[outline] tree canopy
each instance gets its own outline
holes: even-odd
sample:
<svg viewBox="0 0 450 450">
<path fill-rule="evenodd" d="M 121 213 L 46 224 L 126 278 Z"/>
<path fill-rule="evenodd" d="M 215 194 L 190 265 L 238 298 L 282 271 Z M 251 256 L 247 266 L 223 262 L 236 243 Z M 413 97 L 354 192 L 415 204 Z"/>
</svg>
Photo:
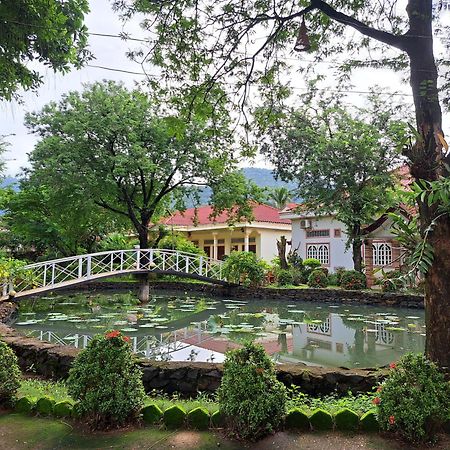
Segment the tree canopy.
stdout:
<svg viewBox="0 0 450 450">
<path fill-rule="evenodd" d="M 5 0 L 0 3 L 0 40 L 1 44 L 0 59 L 0 99 L 10 100 L 17 96 L 17 92 L 20 88 L 26 90 L 37 88 L 43 81 L 42 76 L 37 69 L 29 67 L 31 62 L 39 62 L 51 68 L 55 71 L 66 72 L 72 67 L 79 67 L 89 59 L 91 55 L 87 48 L 87 29 L 83 23 L 85 14 L 89 11 L 89 5 L 87 0 Z"/>
<path fill-rule="evenodd" d="M 323 96 L 319 101 L 285 112 L 276 125 L 270 128 L 268 141 L 263 145 L 263 152 L 276 167 L 276 171 L 285 181 L 294 181 L 298 183 L 297 195 L 303 199 L 304 206 L 319 214 L 331 214 L 344 223 L 349 240 L 348 244 L 353 247 L 353 257 L 355 270 L 362 271 L 361 245 L 365 225 L 372 223 L 376 214 L 385 212 L 388 207 L 392 206 L 394 182 L 393 170 L 399 165 L 401 145 L 405 140 L 409 131 L 406 123 L 398 120 L 397 107 L 389 103 L 381 102 L 378 96 L 373 97 L 370 108 L 356 108 L 353 112 L 339 104 L 339 100 Z"/>
<path fill-rule="evenodd" d="M 183 207 L 186 196 L 195 195 L 195 186 L 210 185 L 214 190 L 227 185 L 227 176 L 242 178 L 242 175 L 233 173 L 236 161 L 225 115 L 221 124 L 213 123 L 201 112 L 188 118 L 175 109 L 168 113 L 168 105 L 137 90 L 130 91 L 113 81 L 88 85 L 82 93 L 72 92 L 64 96 L 60 103 L 50 103 L 40 112 L 28 115 L 26 120 L 28 128 L 40 136 L 40 140 L 30 155 L 31 167 L 28 174 L 31 183 L 48 186 L 67 204 L 76 204 L 82 199 L 128 221 L 138 236 L 142 248 L 149 248 L 149 228 L 173 207 Z M 233 196 L 228 196 L 219 203 L 224 210 L 233 200 Z"/>
</svg>

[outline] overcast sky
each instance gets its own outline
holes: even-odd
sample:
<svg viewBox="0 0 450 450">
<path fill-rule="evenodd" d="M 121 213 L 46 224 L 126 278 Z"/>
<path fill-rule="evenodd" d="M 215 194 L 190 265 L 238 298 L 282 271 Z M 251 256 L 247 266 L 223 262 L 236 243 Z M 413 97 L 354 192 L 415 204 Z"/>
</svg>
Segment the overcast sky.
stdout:
<svg viewBox="0 0 450 450">
<path fill-rule="evenodd" d="M 139 75 L 117 72 L 91 67 L 85 67 L 80 70 L 71 72 L 63 76 L 44 69 L 45 82 L 36 93 L 26 93 L 22 94 L 23 105 L 15 102 L 0 102 L 0 135 L 8 135 L 7 140 L 11 143 L 7 156 L 7 174 L 11 176 L 17 175 L 21 167 L 27 166 L 27 155 L 33 148 L 37 138 L 29 133 L 23 124 L 25 113 L 38 110 L 49 101 L 60 99 L 62 94 L 69 91 L 82 89 L 82 84 L 107 79 L 121 81 L 131 88 L 136 81 L 141 81 L 144 77 Z M 136 72 L 141 72 L 141 67 L 126 57 L 126 51 L 136 47 L 136 42 L 90 35 L 89 40 L 90 48 L 96 59 L 89 64 Z M 138 19 L 129 22 L 124 29 L 122 23 L 113 11 L 109 0 L 96 0 L 90 2 L 91 11 L 87 17 L 86 22 L 90 33 L 117 34 L 124 30 L 134 38 L 146 38 L 145 34 L 140 28 Z M 408 84 L 402 82 L 400 77 L 387 70 L 369 71 L 358 72 L 354 78 L 355 90 L 367 90 L 375 84 L 386 87 L 390 92 L 395 90 L 410 94 L 410 88 Z M 358 93 L 349 96 L 349 102 L 359 102 L 362 96 Z M 255 165 L 262 167 L 267 166 L 263 160 L 259 159 Z M 448 122 L 447 120 L 444 124 L 444 132 Z M 411 101 L 410 97 L 404 100 Z"/>
</svg>

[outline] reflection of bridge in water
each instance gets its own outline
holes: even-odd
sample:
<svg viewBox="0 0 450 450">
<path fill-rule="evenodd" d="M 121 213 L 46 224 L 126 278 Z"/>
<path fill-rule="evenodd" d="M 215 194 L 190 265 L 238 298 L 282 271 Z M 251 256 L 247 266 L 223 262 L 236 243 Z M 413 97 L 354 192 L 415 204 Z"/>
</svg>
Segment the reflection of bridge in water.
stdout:
<svg viewBox="0 0 450 450">
<path fill-rule="evenodd" d="M 144 336 L 129 336 L 133 352 L 142 357 L 149 359 L 154 359 L 167 361 L 173 359 L 173 355 L 177 353 L 188 355 L 187 359 L 196 360 L 201 350 L 206 350 L 200 347 L 205 342 L 213 339 L 213 336 L 207 333 L 205 323 L 199 323 L 196 329 L 192 330 L 187 327 L 186 328 L 160 334 L 159 336 L 150 335 Z M 39 330 L 31 330 L 26 335 L 44 341 L 65 346 L 71 346 L 80 349 L 84 349 L 92 339 L 94 335 L 77 333 L 65 335 L 51 331 Z M 216 360 L 222 356 L 213 351 L 209 351 L 209 358 L 205 358 L 205 354 L 199 358 L 211 361 Z"/>
<path fill-rule="evenodd" d="M 91 282 L 98 279 L 129 274 L 137 274 L 153 272 L 197 279 L 217 284 L 228 285 L 222 273 L 222 261 L 199 255 L 167 249 L 134 249 L 132 250 L 118 250 L 75 256 L 32 264 L 25 266 L 20 276 L 2 285 L 0 300 L 5 299 L 14 291 L 15 297 L 24 297 L 67 287 Z"/>
</svg>

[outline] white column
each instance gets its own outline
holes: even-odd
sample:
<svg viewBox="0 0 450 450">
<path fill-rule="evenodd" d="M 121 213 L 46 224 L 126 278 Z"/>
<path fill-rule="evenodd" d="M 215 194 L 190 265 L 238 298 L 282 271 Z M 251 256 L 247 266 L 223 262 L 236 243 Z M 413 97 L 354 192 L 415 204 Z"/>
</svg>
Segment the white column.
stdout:
<svg viewBox="0 0 450 450">
<path fill-rule="evenodd" d="M 217 259 L 218 257 L 218 244 L 217 233 L 214 232 L 213 235 L 213 250 L 212 257 L 213 259 Z"/>
<path fill-rule="evenodd" d="M 249 250 L 249 239 L 250 231 L 246 229 L 245 231 L 244 244 L 244 251 L 248 252 Z"/>
</svg>

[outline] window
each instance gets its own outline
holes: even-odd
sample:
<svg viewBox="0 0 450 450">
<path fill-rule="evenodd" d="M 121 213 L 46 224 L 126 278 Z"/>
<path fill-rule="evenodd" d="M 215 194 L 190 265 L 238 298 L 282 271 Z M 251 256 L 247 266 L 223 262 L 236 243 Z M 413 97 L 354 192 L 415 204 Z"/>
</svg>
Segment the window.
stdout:
<svg viewBox="0 0 450 450">
<path fill-rule="evenodd" d="M 387 266 L 391 265 L 392 261 L 392 248 L 391 244 L 385 243 L 373 243 L 372 247 L 373 251 L 373 266 Z"/>
<path fill-rule="evenodd" d="M 322 237 L 329 237 L 330 235 L 330 230 L 328 229 L 324 229 L 320 230 L 310 230 L 306 232 L 306 236 L 307 238 Z"/>
<path fill-rule="evenodd" d="M 341 236 L 341 229 L 334 229 L 334 237 L 336 238 L 340 238 Z"/>
<path fill-rule="evenodd" d="M 308 244 L 307 247 L 307 258 L 313 258 L 317 259 L 324 265 L 329 265 L 329 244 Z"/>
</svg>

